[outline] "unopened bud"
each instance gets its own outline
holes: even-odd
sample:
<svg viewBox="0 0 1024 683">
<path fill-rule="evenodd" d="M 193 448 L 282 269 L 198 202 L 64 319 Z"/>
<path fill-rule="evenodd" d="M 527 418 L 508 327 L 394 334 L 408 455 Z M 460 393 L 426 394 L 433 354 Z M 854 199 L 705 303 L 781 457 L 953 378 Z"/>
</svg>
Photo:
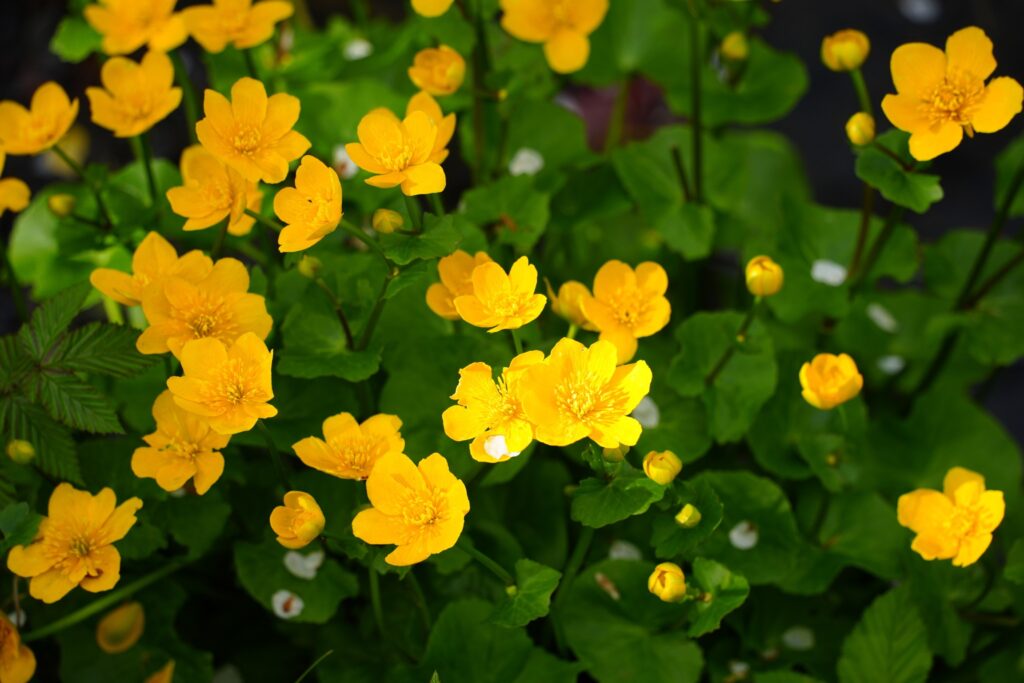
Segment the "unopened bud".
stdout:
<svg viewBox="0 0 1024 683">
<path fill-rule="evenodd" d="M 675 517 L 675 521 L 681 526 L 685 528 L 692 528 L 698 525 L 702 517 L 700 512 L 693 504 L 685 504 Z"/>
<path fill-rule="evenodd" d="M 614 463 L 622 462 L 629 450 L 629 447 L 621 443 L 617 448 L 604 448 L 602 452 L 603 459 L 607 462 Z"/>
<path fill-rule="evenodd" d="M 315 279 L 322 266 L 322 262 L 318 258 L 306 255 L 303 255 L 297 265 L 298 272 L 305 277 L 311 279 Z"/>
<path fill-rule="evenodd" d="M 663 485 L 669 485 L 682 470 L 682 462 L 677 455 L 670 451 L 651 451 L 645 457 L 643 463 L 643 469 L 646 476 L 657 483 Z"/>
<path fill-rule="evenodd" d="M 856 146 L 863 146 L 869 144 L 874 140 L 876 131 L 875 120 L 870 114 L 863 112 L 858 112 L 849 118 L 845 126 L 845 130 L 848 138 L 851 143 Z"/>
<path fill-rule="evenodd" d="M 372 217 L 372 225 L 375 231 L 381 234 L 389 234 L 404 227 L 404 217 L 398 212 L 393 210 L 381 208 L 375 211 Z"/>
<path fill-rule="evenodd" d="M 72 213 L 75 207 L 76 201 L 75 197 L 70 194 L 55 194 L 48 197 L 47 201 L 47 205 L 50 211 L 58 217 L 67 217 Z"/>
<path fill-rule="evenodd" d="M 26 464 L 30 462 L 34 459 L 36 453 L 32 444 L 28 441 L 17 439 L 13 439 L 7 443 L 6 452 L 9 458 L 14 462 L 20 464 Z"/>
<path fill-rule="evenodd" d="M 745 34 L 741 31 L 733 31 L 726 35 L 722 41 L 719 48 L 720 53 L 725 59 L 738 62 L 747 60 L 749 53 L 749 45 Z"/>
</svg>

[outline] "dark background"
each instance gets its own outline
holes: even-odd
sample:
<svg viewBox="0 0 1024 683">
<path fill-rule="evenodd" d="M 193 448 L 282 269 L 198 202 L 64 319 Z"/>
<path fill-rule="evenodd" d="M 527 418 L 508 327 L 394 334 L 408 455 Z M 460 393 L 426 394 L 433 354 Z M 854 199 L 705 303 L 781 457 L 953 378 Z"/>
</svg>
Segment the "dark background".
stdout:
<svg viewBox="0 0 1024 683">
<path fill-rule="evenodd" d="M 821 37 L 842 28 L 858 28 L 869 35 L 873 49 L 863 71 L 875 102 L 892 89 L 887 57 L 902 42 L 921 41 L 942 46 L 947 35 L 964 26 L 980 25 L 994 41 L 998 75 L 1009 75 L 1024 81 L 1024 43 L 1020 38 L 1024 7 L 1020 0 L 784 0 L 768 5 L 774 18 L 760 33 L 770 43 L 782 49 L 796 52 L 809 68 L 810 87 L 796 109 L 774 127 L 794 141 L 804 161 L 816 201 L 829 205 L 858 207 L 862 189 L 852 174 L 851 152 L 843 136 L 836 133 L 858 106 L 846 75 L 829 72 L 819 59 Z M 65 64 L 49 52 L 48 44 L 66 8 L 66 0 L 5 0 L 0 8 L 0 98 L 27 102 L 38 85 L 47 80 L 58 80 L 73 98 L 98 81 L 98 64 L 92 59 L 78 65 Z M 1024 129 L 1024 116 L 1018 116 L 1008 128 L 995 135 L 979 135 L 934 162 L 933 171 L 942 175 L 945 198 L 926 215 L 909 218 L 924 242 L 932 241 L 949 229 L 986 226 L 993 216 L 993 158 Z M 1024 417 L 1020 410 L 1020 387 L 1024 381 L 1024 363 L 1002 370 L 979 389 L 978 399 L 1024 444 Z M 94 135 L 90 160 L 128 161 L 130 150 L 108 136 Z M 36 190 L 47 182 L 31 158 L 8 158 L 5 174 L 22 178 Z M 349 14 L 350 0 L 306 0 L 311 13 L 318 22 L 333 13 Z M 407 0 L 368 0 L 374 14 L 400 17 L 408 5 Z M 7 292 L 0 294 L 0 332 L 9 331 L 16 321 Z M 171 137 L 154 140 L 157 155 L 175 156 L 185 141 Z M 580 95 L 585 107 L 606 108 L 612 98 L 606 94 Z M 649 108 L 650 93 L 634 92 L 631 113 Z M 0 231 L 6 239 L 12 220 L 9 214 L 0 221 Z M 605 111 L 587 112 L 588 118 L 605 119 Z M 1017 233 L 1019 224 L 1011 220 L 1007 231 Z M 190 0 L 179 0 L 179 7 L 194 3 Z M 879 119 L 880 130 L 888 125 Z"/>
</svg>

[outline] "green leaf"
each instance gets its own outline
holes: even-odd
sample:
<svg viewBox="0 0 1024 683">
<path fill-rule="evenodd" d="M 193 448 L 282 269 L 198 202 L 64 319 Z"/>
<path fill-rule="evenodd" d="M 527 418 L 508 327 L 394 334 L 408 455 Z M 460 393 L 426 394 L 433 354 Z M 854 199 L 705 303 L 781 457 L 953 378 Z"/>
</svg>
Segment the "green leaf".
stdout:
<svg viewBox="0 0 1024 683">
<path fill-rule="evenodd" d="M 32 368 L 32 360 L 23 348 L 17 335 L 8 335 L 0 338 L 0 392 L 8 392 L 24 374 Z"/>
<path fill-rule="evenodd" d="M 550 218 L 550 196 L 535 189 L 532 177 L 523 176 L 506 176 L 491 184 L 469 190 L 463 196 L 463 210 L 467 218 L 480 225 L 497 225 L 498 242 L 515 246 L 518 253 L 527 253 L 543 234 Z"/>
<path fill-rule="evenodd" d="M 910 170 L 914 162 L 909 154 L 908 145 L 909 136 L 903 132 L 894 130 L 879 136 L 873 144 L 858 148 L 858 155 L 855 168 L 857 177 L 879 190 L 887 200 L 921 214 L 928 210 L 930 206 L 943 198 L 943 191 L 940 185 L 940 176 Z M 878 146 L 885 147 L 891 154 L 881 151 Z M 902 162 L 895 160 L 893 156 L 901 157 Z"/>
<path fill-rule="evenodd" d="M 50 43 L 50 50 L 65 62 L 78 63 L 82 61 L 93 53 L 100 50 L 102 37 L 95 29 L 82 18 L 77 16 L 67 16 L 62 19 Z"/>
<path fill-rule="evenodd" d="M 114 409 L 94 387 L 72 374 L 61 374 L 45 370 L 29 376 L 29 390 L 34 399 L 42 404 L 53 418 L 75 429 L 96 433 L 107 433 L 120 434 L 124 432 Z"/>
<path fill-rule="evenodd" d="M 675 507 L 653 518 L 653 530 L 651 542 L 655 549 L 655 555 L 660 558 L 670 559 L 681 555 L 688 556 L 717 529 L 723 518 L 723 507 L 721 501 L 710 484 L 704 480 L 697 480 L 693 482 L 681 482 L 675 485 L 680 492 Z M 699 511 L 701 518 L 697 525 L 687 529 L 675 522 L 674 516 L 685 504 L 692 504 Z"/>
<path fill-rule="evenodd" d="M 156 362 L 156 357 L 143 355 L 136 350 L 137 330 L 120 325 L 93 322 L 75 330 L 60 341 L 47 364 L 51 367 L 74 372 L 92 372 L 122 378 L 131 377 Z"/>
<path fill-rule="evenodd" d="M 584 479 L 573 494 L 571 509 L 572 519 L 592 528 L 598 528 L 624 520 L 631 516 L 641 514 L 647 510 L 650 505 L 663 497 L 667 488 L 648 478 L 640 471 L 623 462 L 620 471 L 610 480 L 591 478 Z"/>
<path fill-rule="evenodd" d="M 283 348 L 276 369 L 280 374 L 306 379 L 333 376 L 352 382 L 359 382 L 375 374 L 380 366 L 381 348 L 375 344 L 363 351 L 354 351 L 349 348 L 345 333 L 337 314 L 326 299 L 317 292 L 312 292 L 290 308 L 281 326 Z"/>
<path fill-rule="evenodd" d="M 456 250 L 462 239 L 462 234 L 454 225 L 455 217 L 448 215 L 440 218 L 431 214 L 424 214 L 423 233 L 414 235 L 399 233 L 380 235 L 379 239 L 381 246 L 389 259 L 401 266 L 418 259 L 434 259 L 449 255 Z"/>
<path fill-rule="evenodd" d="M 719 563 L 703 558 L 697 558 L 692 565 L 692 580 L 703 591 L 703 596 L 694 602 L 696 615 L 688 630 L 690 636 L 696 638 L 718 629 L 724 616 L 742 606 L 750 592 L 749 582 L 742 576 L 735 574 Z"/>
<path fill-rule="evenodd" d="M 673 211 L 667 212 L 654 226 L 664 239 L 668 247 L 680 254 L 687 260 L 699 260 L 705 258 L 711 253 L 715 234 L 715 219 L 713 210 L 707 206 L 688 202 Z"/>
<path fill-rule="evenodd" d="M 13 546 L 28 544 L 35 536 L 42 517 L 31 510 L 26 502 L 15 502 L 7 505 L 0 513 L 0 530 L 3 534 L 3 539 L 0 543 L 0 554 L 6 555 Z"/>
<path fill-rule="evenodd" d="M 877 599 L 866 610 L 857 626 L 844 642 L 838 666 L 839 683 L 916 683 L 926 681 L 933 660 L 927 645 L 925 627 L 912 603 L 907 588 L 896 588 Z"/>
<path fill-rule="evenodd" d="M 0 396 L 0 430 L 8 439 L 22 439 L 32 444 L 36 451 L 36 458 L 32 463 L 45 473 L 52 477 L 77 484 L 81 484 L 81 472 L 75 450 L 75 445 L 68 430 L 63 426 L 52 419 L 42 407 L 31 402 L 23 396 Z"/>
<path fill-rule="evenodd" d="M 1014 176 L 1024 159 L 1024 135 L 1020 135 L 996 157 L 996 175 L 993 207 L 998 210 L 1005 200 L 1005 196 L 1009 189 Z M 1009 217 L 1018 217 L 1024 215 L 1024 193 L 1018 191 L 1010 206 Z"/>
<path fill-rule="evenodd" d="M 24 349 L 37 361 L 42 361 L 59 337 L 66 332 L 68 327 L 79 311 L 92 289 L 88 283 L 81 283 L 64 290 L 46 301 L 34 311 L 30 322 L 19 330 L 19 339 Z"/>
<path fill-rule="evenodd" d="M 1018 539 L 1014 543 L 1009 552 L 1004 570 L 1004 579 L 1020 585 L 1024 584 L 1024 539 Z"/>
<path fill-rule="evenodd" d="M 561 572 L 526 558 L 517 561 L 515 567 L 516 580 L 514 593 L 509 595 L 495 610 L 491 618 L 494 623 L 511 628 L 524 626 L 534 620 L 547 615 L 550 607 L 551 597 L 561 578 Z"/>
<path fill-rule="evenodd" d="M 220 536 L 231 514 L 231 506 L 223 500 L 215 489 L 201 496 L 170 497 L 153 508 L 150 516 L 154 523 L 168 531 L 175 541 L 188 549 L 191 556 L 197 557 L 206 553 Z"/>
</svg>

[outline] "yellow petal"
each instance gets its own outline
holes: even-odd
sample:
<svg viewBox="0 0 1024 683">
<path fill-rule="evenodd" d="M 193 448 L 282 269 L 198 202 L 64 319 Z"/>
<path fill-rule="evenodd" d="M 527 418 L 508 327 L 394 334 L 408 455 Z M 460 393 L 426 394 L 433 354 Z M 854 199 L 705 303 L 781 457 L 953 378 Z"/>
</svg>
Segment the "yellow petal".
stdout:
<svg viewBox="0 0 1024 683">
<path fill-rule="evenodd" d="M 984 490 L 984 477 L 978 473 L 972 471 L 962 467 L 953 467 L 947 473 L 944 478 L 943 485 L 943 491 L 946 496 L 953 500 L 956 491 L 964 484 L 969 483 L 974 483 L 979 484 Z"/>
<path fill-rule="evenodd" d="M 589 39 L 581 32 L 563 29 L 555 33 L 544 45 L 544 53 L 551 68 L 556 72 L 565 74 L 574 72 L 583 68 L 588 60 L 590 49 Z"/>
<path fill-rule="evenodd" d="M 1006 77 L 1001 77 L 992 80 L 986 87 L 984 96 L 971 118 L 971 123 L 975 131 L 982 133 L 991 133 L 1003 129 L 1022 109 L 1022 101 L 1024 101 L 1024 90 L 1018 82 L 1012 78 Z"/>
<path fill-rule="evenodd" d="M 949 71 L 953 73 L 958 72 L 966 72 L 983 82 L 995 71 L 996 61 L 993 55 L 993 43 L 980 28 L 972 26 L 956 31 L 947 40 L 945 48 Z"/>
<path fill-rule="evenodd" d="M 923 43 L 909 43 L 900 46 L 893 52 L 890 65 L 893 81 L 898 93 L 902 95 L 910 95 L 924 100 L 931 90 L 945 78 L 947 62 L 945 53 L 934 46 Z"/>
<path fill-rule="evenodd" d="M 930 124 L 928 119 L 921 107 L 918 99 L 909 95 L 888 94 L 884 97 L 882 103 L 882 109 L 891 123 L 901 130 L 909 132 L 926 129 Z"/>
<path fill-rule="evenodd" d="M 909 141 L 909 148 L 912 156 L 919 161 L 926 161 L 957 148 L 963 137 L 963 128 L 950 121 L 945 121 L 934 128 L 930 128 L 913 132 Z"/>
</svg>

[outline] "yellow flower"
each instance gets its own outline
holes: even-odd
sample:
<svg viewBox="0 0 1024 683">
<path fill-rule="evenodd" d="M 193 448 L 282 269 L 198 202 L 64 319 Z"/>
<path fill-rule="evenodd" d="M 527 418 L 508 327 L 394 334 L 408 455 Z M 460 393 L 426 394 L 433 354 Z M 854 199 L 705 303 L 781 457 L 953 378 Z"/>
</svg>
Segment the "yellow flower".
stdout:
<svg viewBox="0 0 1024 683">
<path fill-rule="evenodd" d="M 174 213 L 187 219 L 183 227 L 185 231 L 202 230 L 216 225 L 226 218 L 228 222 L 228 233 L 239 236 L 249 234 L 255 221 L 245 213 L 246 208 L 258 213 L 262 204 L 262 194 L 257 183 L 247 180 L 200 145 L 192 145 L 183 151 L 180 164 L 183 185 L 168 190 L 166 195 Z"/>
<path fill-rule="evenodd" d="M 34 93 L 29 110 L 17 102 L 5 100 L 0 103 L 0 126 L 5 153 L 16 155 L 34 155 L 49 149 L 60 141 L 72 125 L 77 117 L 79 104 L 77 99 L 71 101 L 62 87 L 53 81 L 42 84 Z"/>
<path fill-rule="evenodd" d="M 149 51 L 139 64 L 125 57 L 113 57 L 105 62 L 101 71 L 102 88 L 90 87 L 85 90 L 89 99 L 94 123 L 113 132 L 116 137 L 132 137 L 144 133 L 175 110 L 181 102 L 182 90 L 174 86 L 174 67 L 169 57 L 165 53 Z"/>
<path fill-rule="evenodd" d="M 738 62 L 746 60 L 749 55 L 749 45 L 745 33 L 737 30 L 731 32 L 724 37 L 719 47 L 719 52 L 725 59 Z"/>
<path fill-rule="evenodd" d="M 565 338 L 559 341 L 544 362 L 529 367 L 522 379 L 522 403 L 527 416 L 534 425 L 536 440 L 549 445 L 565 446 L 588 436 L 603 448 L 614 448 L 622 444 L 634 447 L 642 431 L 640 423 L 629 415 L 649 390 L 652 375 L 649 366 L 643 361 L 617 367 L 615 346 L 609 342 L 598 341 L 588 348 L 577 341 Z"/>
<path fill-rule="evenodd" d="M 513 265 L 508 274 L 496 262 L 487 262 L 475 267 L 472 274 L 472 293 L 454 297 L 454 305 L 460 317 L 465 321 L 477 327 L 488 327 L 491 333 L 509 329 L 517 329 L 537 318 L 543 310 L 547 299 L 544 295 L 535 293 L 537 282 L 537 270 L 523 255 Z"/>
<path fill-rule="evenodd" d="M 151 289 L 161 287 L 166 279 L 173 277 L 180 278 L 190 282 L 197 282 L 207 276 L 214 266 L 212 260 L 200 251 L 194 250 L 179 258 L 174 247 L 158 233 L 150 231 L 137 248 L 132 259 L 132 274 L 112 269 L 100 268 L 91 272 L 90 281 L 93 286 L 111 299 L 128 306 L 140 305 L 145 293 Z"/>
<path fill-rule="evenodd" d="M 133 601 L 125 603 L 106 614 L 97 625 L 96 634 L 97 643 L 101 650 L 109 654 L 117 654 L 129 650 L 142 636 L 145 623 L 144 609 L 140 603 Z"/>
<path fill-rule="evenodd" d="M 983 476 L 961 467 L 953 467 L 944 478 L 943 492 L 927 489 L 919 489 L 901 496 L 898 501 L 898 520 L 901 525 L 916 533 L 911 548 L 926 560 L 951 559 L 954 566 L 967 566 L 976 562 L 990 545 L 993 531 L 1000 525 L 1005 513 L 1004 497 L 1002 491 L 986 490 Z"/>
<path fill-rule="evenodd" d="M 759 297 L 772 296 L 780 291 L 784 282 L 784 270 L 768 256 L 756 256 L 749 261 L 745 270 L 745 278 L 748 291 L 753 295 Z"/>
<path fill-rule="evenodd" d="M 595 327 L 587 318 L 582 309 L 582 299 L 592 296 L 590 290 L 582 283 L 575 281 L 567 281 L 560 286 L 556 296 L 550 283 L 546 283 L 548 295 L 551 302 L 551 310 L 560 317 L 567 320 L 570 324 L 585 330 L 596 331 Z"/>
<path fill-rule="evenodd" d="M 463 529 L 464 519 L 470 508 L 465 484 L 450 472 L 447 460 L 441 454 L 435 453 L 415 464 L 405 454 L 389 454 L 378 460 L 365 486 L 372 507 L 358 513 L 351 524 L 354 535 L 369 544 L 398 546 L 384 560 L 394 566 L 408 566 L 422 561 L 455 545 Z"/>
<path fill-rule="evenodd" d="M 286 225 L 279 235 L 279 251 L 284 253 L 300 251 L 311 247 L 336 229 L 342 218 L 342 188 L 337 173 L 315 157 L 304 155 L 296 172 L 295 188 L 287 187 L 279 190 L 274 199 L 274 209 L 276 214 Z"/>
<path fill-rule="evenodd" d="M 88 157 L 91 144 L 91 140 L 87 124 L 75 122 L 59 141 L 61 152 L 80 166 L 84 166 Z M 39 156 L 37 162 L 41 171 L 63 179 L 75 181 L 79 180 L 78 172 L 51 148 Z"/>
<path fill-rule="evenodd" d="M 262 180 L 272 185 L 283 181 L 288 174 L 288 165 L 307 151 L 310 146 L 309 140 L 293 129 L 300 113 L 300 101 L 296 97 L 283 93 L 274 94 L 268 98 L 263 83 L 254 79 L 246 77 L 238 80 L 232 87 L 230 101 L 218 92 L 209 89 L 205 91 L 204 106 L 205 117 L 196 124 L 196 131 L 200 144 L 251 182 Z"/>
<path fill-rule="evenodd" d="M 250 282 L 248 272 L 241 262 L 232 258 L 224 258 L 217 261 L 210 272 L 203 278 L 193 282 L 183 278 L 173 277 L 165 279 L 159 288 L 151 288 L 143 295 L 142 308 L 150 325 L 138 337 L 137 348 L 143 354 L 157 354 L 169 351 L 180 357 L 184 345 L 192 340 L 215 338 L 228 345 L 243 334 L 254 333 L 260 341 L 266 338 L 274 322 L 267 312 L 264 296 L 248 292 Z"/>
<path fill-rule="evenodd" d="M 167 52 L 180 46 L 188 37 L 187 30 L 180 14 L 174 14 L 175 0 L 150 0 L 143 2 L 136 0 L 101 0 L 96 4 L 87 5 L 83 11 L 85 19 L 103 37 L 102 48 L 107 55 L 121 55 L 133 53 L 145 44 L 152 51 Z"/>
<path fill-rule="evenodd" d="M 799 375 L 803 397 L 811 405 L 822 410 L 829 410 L 857 396 L 863 386 L 863 379 L 853 359 L 847 354 L 836 355 L 824 353 L 816 355 L 812 361 L 804 364 L 801 368 Z"/>
<path fill-rule="evenodd" d="M 459 403 L 443 411 L 442 419 L 446 435 L 457 442 L 473 439 L 469 451 L 476 461 L 488 463 L 503 462 L 520 454 L 533 441 L 533 426 L 526 416 L 521 404 L 522 378 L 525 369 L 545 359 L 542 351 L 529 351 L 515 357 L 496 382 L 490 365 L 478 362 L 461 369 L 459 383 L 451 398 Z"/>
<path fill-rule="evenodd" d="M 455 0 L 412 0 L 412 6 L 415 12 L 426 17 L 435 17 L 440 16 L 447 12 Z"/>
<path fill-rule="evenodd" d="M 19 212 L 25 209 L 31 201 L 31 192 L 27 184 L 21 180 L 16 178 L 9 177 L 0 179 L 0 217 L 7 211 Z M 2 161 L 0 161 L 0 170 L 2 170 Z"/>
<path fill-rule="evenodd" d="M 364 170 L 376 175 L 365 180 L 367 184 L 380 188 L 392 188 L 401 185 L 402 192 L 408 196 L 437 193 L 443 191 L 446 185 L 446 177 L 439 161 L 435 159 L 439 128 L 427 113 L 418 110 L 408 114 L 404 120 L 399 120 L 390 110 L 378 108 L 363 117 L 358 126 L 359 143 L 348 143 L 345 148 L 354 163 Z"/>
<path fill-rule="evenodd" d="M 664 295 L 668 286 L 667 273 L 658 263 L 646 262 L 639 264 L 635 270 L 621 261 L 611 260 L 602 266 L 595 277 L 593 295 L 582 297 L 581 307 L 585 316 L 600 332 L 600 339 L 612 342 L 618 350 L 618 359 L 620 363 L 630 360 L 636 354 L 638 338 L 651 336 L 666 326 L 670 318 L 671 308 L 669 301 Z"/>
<path fill-rule="evenodd" d="M 650 451 L 643 460 L 643 469 L 646 476 L 657 483 L 664 485 L 670 484 L 682 470 L 682 462 L 676 454 L 671 451 L 664 451 L 660 452 Z"/>
<path fill-rule="evenodd" d="M 863 32 L 853 29 L 844 29 L 824 38 L 821 47 L 821 60 L 830 69 L 837 72 L 852 71 L 859 68 L 867 58 L 870 50 L 870 42 L 868 38 Z"/>
<path fill-rule="evenodd" d="M 686 503 L 675 516 L 676 523 L 685 528 L 692 528 L 696 526 L 700 523 L 702 516 L 698 508 L 691 504 Z"/>
<path fill-rule="evenodd" d="M 875 139 L 876 127 L 874 117 L 865 112 L 857 112 L 849 118 L 845 126 L 845 130 L 850 143 L 856 146 L 863 146 L 869 144 Z"/>
<path fill-rule="evenodd" d="M 167 384 L 177 404 L 189 412 L 204 418 L 216 433 L 229 435 L 251 430 L 259 418 L 270 418 L 277 414 L 277 409 L 267 403 L 273 398 L 271 379 L 271 367 L 273 355 L 259 337 L 250 332 L 241 336 L 229 347 L 216 338 L 198 339 L 185 344 L 180 357 L 184 376 L 168 378 Z"/>
<path fill-rule="evenodd" d="M 153 403 L 152 413 L 156 423 L 156 431 L 142 438 L 148 446 L 135 449 L 131 463 L 132 471 L 137 477 L 155 479 L 160 488 L 170 492 L 180 489 L 191 478 L 199 496 L 208 491 L 223 473 L 224 459 L 219 451 L 227 446 L 230 437 L 215 433 L 206 422 L 178 406 L 170 391 L 164 390 Z"/>
<path fill-rule="evenodd" d="M 240 50 L 263 44 L 273 36 L 275 24 L 290 17 L 294 10 L 292 3 L 279 0 L 266 0 L 254 3 L 250 0 L 213 0 L 212 4 L 188 7 L 181 14 L 191 36 L 209 53 L 221 53 L 228 44 Z"/>
<path fill-rule="evenodd" d="M 664 602 L 680 602 L 685 599 L 687 587 L 683 571 L 676 563 L 665 562 L 657 565 L 648 579 L 648 590 Z"/>
<path fill-rule="evenodd" d="M 381 234 L 390 234 L 404 227 L 404 218 L 399 212 L 389 209 L 381 208 L 374 211 L 372 216 L 371 223 L 375 231 Z"/>
<path fill-rule="evenodd" d="M 385 455 L 402 453 L 406 444 L 399 433 L 403 422 L 396 416 L 387 414 L 377 414 L 359 424 L 350 413 L 344 412 L 325 419 L 322 427 L 324 438 L 307 437 L 294 444 L 292 448 L 303 463 L 308 466 L 341 479 L 364 480 L 369 477 L 376 462 Z"/>
<path fill-rule="evenodd" d="M 12 547 L 7 559 L 8 570 L 19 576 L 29 578 L 29 594 L 46 603 L 52 603 L 60 599 L 77 586 L 94 593 L 109 590 L 116 585 L 120 577 L 120 555 L 113 543 L 123 538 L 136 521 L 135 512 L 142 507 L 142 501 L 134 496 L 117 507 L 115 494 L 111 488 L 104 488 L 95 496 L 62 482 L 54 490 L 49 501 L 48 516 L 43 518 L 35 538 L 30 544 Z"/>
<path fill-rule="evenodd" d="M 14 462 L 18 464 L 26 464 L 30 462 L 35 458 L 36 452 L 31 442 L 19 439 L 11 439 L 8 443 L 5 450 L 8 457 Z"/>
<path fill-rule="evenodd" d="M 0 613 L 0 683 L 26 683 L 33 677 L 36 667 L 36 662 L 34 654 L 28 647 L 21 643 L 21 638 L 15 626 L 5 614 Z"/>
<path fill-rule="evenodd" d="M 430 309 L 440 317 L 450 320 L 459 320 L 460 316 L 454 305 L 455 297 L 471 295 L 473 291 L 472 277 L 474 269 L 478 266 L 492 261 L 487 253 L 479 252 L 472 256 L 462 250 L 457 250 L 448 256 L 441 258 L 438 263 L 438 271 L 442 282 L 432 284 L 427 290 L 426 301 Z"/>
<path fill-rule="evenodd" d="M 456 51 L 445 44 L 438 47 L 423 49 L 415 55 L 413 64 L 408 70 L 408 75 L 415 86 L 428 93 L 435 96 L 453 95 L 461 86 L 465 77 L 466 67 L 465 59 Z"/>
<path fill-rule="evenodd" d="M 169 660 L 163 667 L 152 674 L 145 679 L 145 683 L 172 683 L 175 667 L 175 660 Z"/>
<path fill-rule="evenodd" d="M 302 491 L 290 491 L 284 495 L 284 505 L 275 507 L 270 516 L 270 525 L 277 537 L 277 542 L 284 547 L 291 549 L 303 548 L 318 537 L 325 527 L 325 518 L 321 509 L 314 497 Z"/>
<path fill-rule="evenodd" d="M 412 97 L 407 104 L 406 113 L 407 117 L 417 111 L 421 111 L 427 115 L 437 128 L 437 133 L 430 161 L 440 164 L 446 160 L 449 154 L 448 145 L 453 137 L 456 125 L 456 118 L 455 114 L 444 115 L 439 103 L 429 93 L 421 91 Z"/>
<path fill-rule="evenodd" d="M 985 83 L 996 67 L 992 42 L 979 27 L 969 27 L 956 32 L 948 38 L 945 52 L 929 44 L 911 43 L 898 47 L 891 57 L 891 71 L 897 94 L 887 94 L 882 103 L 883 111 L 894 126 L 911 134 L 909 144 L 912 157 L 922 161 L 932 159 L 957 147 L 966 132 L 969 137 L 976 133 L 993 133 L 1005 127 L 1015 115 L 1021 112 L 1024 90 L 1014 78 L 1000 77 Z"/>
<path fill-rule="evenodd" d="M 602 23 L 609 6 L 608 0 L 501 0 L 500 5 L 504 13 L 501 20 L 502 27 L 514 37 L 527 42 L 544 43 L 544 52 L 549 65 L 555 72 L 570 73 L 583 68 L 589 58 L 590 46 L 588 36 Z"/>
</svg>

